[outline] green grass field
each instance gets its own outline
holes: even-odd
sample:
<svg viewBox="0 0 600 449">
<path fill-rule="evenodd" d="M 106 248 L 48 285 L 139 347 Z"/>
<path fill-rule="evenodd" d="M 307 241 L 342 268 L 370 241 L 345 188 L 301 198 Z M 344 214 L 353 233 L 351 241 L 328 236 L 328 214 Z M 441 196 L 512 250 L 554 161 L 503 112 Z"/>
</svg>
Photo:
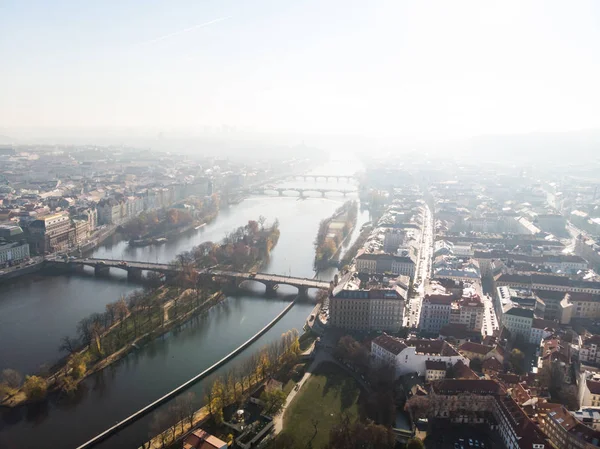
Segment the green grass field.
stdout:
<svg viewBox="0 0 600 449">
<path fill-rule="evenodd" d="M 358 418 L 358 402 L 361 390 L 356 381 L 335 364 L 326 362 L 319 365 L 316 370 L 294 399 L 286 411 L 284 417 L 283 432 L 293 436 L 297 447 L 311 447 L 315 449 L 323 448 L 328 441 L 331 428 L 340 421 L 343 414 L 347 414 L 353 419 Z"/>
</svg>

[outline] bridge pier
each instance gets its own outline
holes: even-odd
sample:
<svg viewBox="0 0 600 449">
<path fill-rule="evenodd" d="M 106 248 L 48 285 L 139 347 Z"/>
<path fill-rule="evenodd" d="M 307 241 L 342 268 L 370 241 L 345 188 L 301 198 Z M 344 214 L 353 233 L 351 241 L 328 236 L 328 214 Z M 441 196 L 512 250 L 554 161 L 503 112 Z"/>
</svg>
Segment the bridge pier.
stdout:
<svg viewBox="0 0 600 449">
<path fill-rule="evenodd" d="M 79 272 L 79 273 L 84 271 L 84 266 L 81 264 L 68 263 L 68 271 L 71 272 Z"/>
<path fill-rule="evenodd" d="M 278 288 L 278 284 L 276 283 L 269 282 L 265 282 L 266 290 L 266 295 L 269 296 L 275 296 Z"/>
<path fill-rule="evenodd" d="M 324 199 L 325 195 L 325 191 L 321 191 L 321 195 Z"/>
<path fill-rule="evenodd" d="M 108 276 L 110 272 L 110 267 L 103 265 L 102 265 L 99 264 L 94 266 L 94 272 L 96 276 Z"/>
<path fill-rule="evenodd" d="M 302 298 L 307 298 L 308 296 L 308 288 L 303 286 L 299 286 L 298 289 L 298 296 Z"/>
<path fill-rule="evenodd" d="M 128 281 L 138 281 L 142 280 L 143 276 L 142 274 L 142 270 L 138 268 L 128 268 L 127 273 L 127 277 Z"/>
</svg>

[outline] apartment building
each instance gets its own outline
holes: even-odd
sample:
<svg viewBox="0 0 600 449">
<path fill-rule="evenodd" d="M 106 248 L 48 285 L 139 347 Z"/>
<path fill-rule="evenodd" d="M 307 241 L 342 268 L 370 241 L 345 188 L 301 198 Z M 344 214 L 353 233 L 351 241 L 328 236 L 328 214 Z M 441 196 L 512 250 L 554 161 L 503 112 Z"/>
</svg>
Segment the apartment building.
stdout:
<svg viewBox="0 0 600 449">
<path fill-rule="evenodd" d="M 0 240 L 0 267 L 3 267 L 15 264 L 20 262 L 23 260 L 29 259 L 30 255 L 29 250 L 29 244 L 22 242 L 7 242 L 1 239 Z"/>
<path fill-rule="evenodd" d="M 600 282 L 573 280 L 566 276 L 546 274 L 507 274 L 503 273 L 495 277 L 495 283 L 496 287 L 505 286 L 534 290 L 546 290 L 562 292 L 600 294 Z"/>
<path fill-rule="evenodd" d="M 427 332 L 434 333 L 438 333 L 442 328 L 450 323 L 450 316 L 454 299 L 453 295 L 426 295 L 422 301 L 419 324 L 419 328 Z"/>
<path fill-rule="evenodd" d="M 435 417 L 448 419 L 456 423 L 475 423 L 487 424 L 491 430 L 496 430 L 502 439 L 505 447 L 509 449 L 550 449 L 551 447 L 542 431 L 529 417 L 513 397 L 496 381 L 484 379 L 478 380 L 445 379 L 432 384 L 430 399 L 435 404 L 429 414 Z"/>
<path fill-rule="evenodd" d="M 524 341 L 529 341 L 531 334 L 532 324 L 535 317 L 534 316 L 533 310 L 519 307 L 512 307 L 504 312 L 502 318 L 502 323 L 504 326 L 510 333 L 513 339 L 518 336 L 522 337 Z"/>
<path fill-rule="evenodd" d="M 396 276 L 403 275 L 413 278 L 415 273 L 415 263 L 411 257 L 394 255 L 385 253 L 370 253 L 364 252 L 356 257 L 356 268 L 359 273 L 378 274 L 389 273 Z"/>
<path fill-rule="evenodd" d="M 600 365 L 600 335 L 593 335 L 582 340 L 580 347 L 579 354 L 579 358 L 580 362 L 588 364 L 596 364 Z"/>
<path fill-rule="evenodd" d="M 430 340 L 426 339 L 400 339 L 386 334 L 382 334 L 374 339 L 371 343 L 371 353 L 372 363 L 376 365 L 385 364 L 395 367 L 397 376 L 409 373 L 417 373 L 421 376 L 425 376 L 427 372 L 427 361 L 443 362 L 447 367 L 455 365 L 459 360 L 468 365 L 468 360 L 457 352 L 455 348 L 445 341 L 434 339 Z M 441 364 L 436 366 L 441 368 Z"/>
<path fill-rule="evenodd" d="M 70 218 L 68 212 L 60 212 L 53 214 L 43 216 L 31 222 L 28 227 L 29 237 L 29 241 L 32 251 L 39 254 L 61 251 L 67 249 L 73 240 L 74 230 L 72 230 Z"/>
<path fill-rule="evenodd" d="M 465 326 L 467 330 L 480 332 L 483 325 L 483 320 L 485 307 L 481 299 L 478 295 L 472 295 L 474 296 L 461 298 L 460 300 L 453 302 L 450 314 L 450 324 L 461 324 Z"/>
<path fill-rule="evenodd" d="M 361 281 L 358 273 L 353 273 L 340 281 L 329 300 L 330 304 L 330 321 L 332 326 L 352 330 L 375 330 L 397 332 L 402 326 L 406 295 L 406 287 L 403 280 L 386 280 L 382 277 L 368 277 Z M 364 282 L 363 288 L 360 283 Z"/>
<path fill-rule="evenodd" d="M 546 403 L 542 407 L 538 407 L 540 419 L 540 428 L 544 432 L 555 447 L 563 449 L 590 449 L 600 447 L 600 433 L 576 420 L 563 405 L 559 404 Z"/>
</svg>

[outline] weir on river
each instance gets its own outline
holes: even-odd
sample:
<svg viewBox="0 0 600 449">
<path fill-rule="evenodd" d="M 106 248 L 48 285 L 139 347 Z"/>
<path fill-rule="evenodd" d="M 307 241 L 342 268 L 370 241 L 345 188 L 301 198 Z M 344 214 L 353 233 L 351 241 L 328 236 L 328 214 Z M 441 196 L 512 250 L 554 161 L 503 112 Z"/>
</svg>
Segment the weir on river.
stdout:
<svg viewBox="0 0 600 449">
<path fill-rule="evenodd" d="M 76 449 L 86 449 L 94 446 L 106 439 L 120 430 L 136 421 L 159 406 L 172 398 L 188 389 L 195 384 L 209 375 L 239 354 L 247 348 L 260 337 L 263 335 L 289 311 L 294 306 L 295 300 L 293 300 L 287 307 L 262 329 L 249 339 L 233 351 L 196 376 L 139 410 L 93 438 L 80 446 Z"/>
</svg>

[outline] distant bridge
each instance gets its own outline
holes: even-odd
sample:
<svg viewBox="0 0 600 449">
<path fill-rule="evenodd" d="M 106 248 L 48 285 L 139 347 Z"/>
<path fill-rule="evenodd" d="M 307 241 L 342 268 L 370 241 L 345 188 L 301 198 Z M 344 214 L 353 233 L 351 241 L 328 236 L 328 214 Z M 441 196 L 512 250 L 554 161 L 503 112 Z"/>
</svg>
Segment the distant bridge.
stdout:
<svg viewBox="0 0 600 449">
<path fill-rule="evenodd" d="M 324 289 L 330 288 L 330 282 L 306 278 L 301 278 L 263 273 L 254 273 L 215 269 L 202 269 L 197 271 L 199 275 L 211 278 L 238 287 L 245 281 L 255 281 L 265 285 L 267 294 L 273 294 L 279 285 L 289 285 L 297 288 L 299 295 L 306 296 L 309 288 Z M 150 271 L 159 273 L 169 277 L 175 276 L 182 269 L 175 265 L 106 259 L 85 258 L 87 259 L 55 260 L 46 262 L 52 265 L 75 271 L 86 266 L 93 267 L 97 276 L 108 275 L 111 269 L 120 269 L 126 271 L 129 280 L 141 280 L 143 271 Z"/>
<path fill-rule="evenodd" d="M 353 193 L 357 193 L 357 189 L 340 189 L 334 188 L 326 189 L 314 188 L 306 187 L 308 188 L 296 187 L 263 187 L 259 189 L 252 190 L 251 193 L 256 194 L 268 195 L 272 192 L 277 192 L 279 196 L 283 196 L 287 192 L 297 192 L 302 199 L 308 196 L 307 193 L 320 193 L 321 197 L 325 197 L 327 193 L 340 193 L 344 196 Z"/>
<path fill-rule="evenodd" d="M 354 175 L 337 175 L 320 174 L 316 175 L 297 175 L 287 176 L 286 179 L 290 179 L 297 180 L 301 179 L 305 181 L 312 179 L 314 181 L 323 180 L 327 182 L 331 180 L 335 180 L 337 182 L 344 180 L 349 181 L 359 179 Z"/>
</svg>

